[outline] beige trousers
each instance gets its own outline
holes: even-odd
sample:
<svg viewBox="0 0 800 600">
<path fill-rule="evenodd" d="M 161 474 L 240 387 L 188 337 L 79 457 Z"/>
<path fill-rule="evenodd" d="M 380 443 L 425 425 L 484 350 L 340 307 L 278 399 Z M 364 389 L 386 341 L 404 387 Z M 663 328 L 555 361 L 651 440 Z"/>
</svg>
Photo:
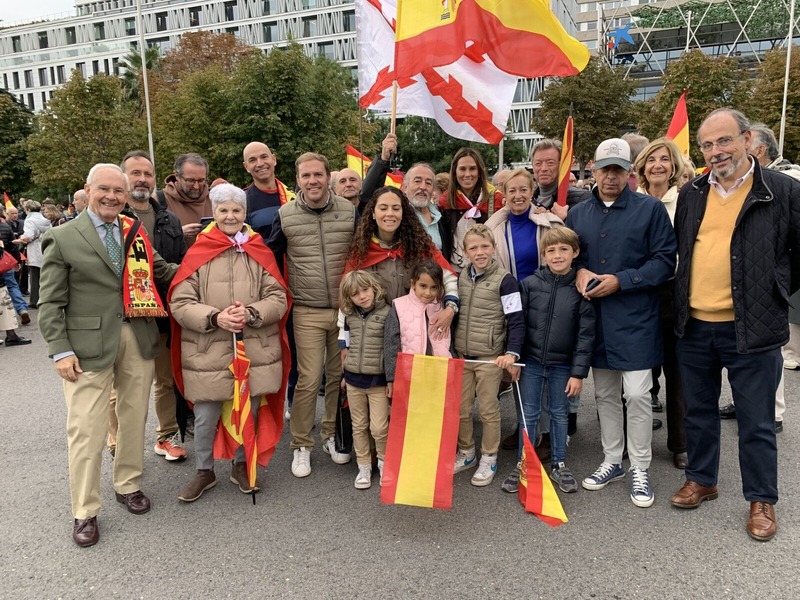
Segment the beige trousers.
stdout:
<svg viewBox="0 0 800 600">
<path fill-rule="evenodd" d="M 474 448 L 472 409 L 474 400 L 477 396 L 478 413 L 483 425 L 483 433 L 481 447 L 481 454 L 497 454 L 500 442 L 501 418 L 498 394 L 504 371 L 493 364 L 479 364 L 466 362 L 464 367 L 462 389 L 462 397 L 460 409 L 460 422 L 458 438 L 458 449 L 464 451 Z M 480 356 L 478 360 L 495 360 L 495 356 Z"/>
<path fill-rule="evenodd" d="M 386 392 L 386 386 L 378 386 L 367 389 L 360 388 L 347 384 L 347 397 L 351 415 L 353 435 L 353 444 L 358 465 L 370 465 L 372 460 L 370 434 L 374 440 L 378 459 L 384 458 L 388 434 L 389 418 L 389 407 Z"/>
</svg>

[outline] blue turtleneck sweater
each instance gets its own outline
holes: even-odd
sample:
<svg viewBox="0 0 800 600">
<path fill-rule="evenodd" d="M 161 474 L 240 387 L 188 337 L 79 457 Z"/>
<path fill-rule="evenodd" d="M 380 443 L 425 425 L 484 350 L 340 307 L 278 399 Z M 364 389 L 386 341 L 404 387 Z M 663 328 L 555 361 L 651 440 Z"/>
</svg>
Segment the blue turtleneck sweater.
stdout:
<svg viewBox="0 0 800 600">
<path fill-rule="evenodd" d="M 517 272 L 517 280 L 521 282 L 536 271 L 539 264 L 537 240 L 537 225 L 529 219 L 530 206 L 527 211 L 519 216 L 509 212 L 508 223 L 513 241 L 513 255 Z M 509 248 L 509 254 L 511 255 L 512 244 L 509 238 L 509 227 L 507 227 L 506 232 L 507 243 Z"/>
</svg>

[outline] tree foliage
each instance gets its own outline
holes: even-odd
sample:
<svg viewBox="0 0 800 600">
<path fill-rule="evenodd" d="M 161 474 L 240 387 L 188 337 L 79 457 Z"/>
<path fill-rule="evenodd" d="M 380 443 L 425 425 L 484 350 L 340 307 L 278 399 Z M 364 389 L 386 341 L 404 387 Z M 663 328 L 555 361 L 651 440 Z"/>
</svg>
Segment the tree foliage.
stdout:
<svg viewBox="0 0 800 600">
<path fill-rule="evenodd" d="M 571 105 L 574 122 L 574 154 L 581 168 L 592 158 L 599 143 L 611 137 L 616 137 L 633 128 L 635 114 L 631 98 L 637 87 L 636 81 L 624 79 L 624 70 L 620 67 L 610 67 L 599 57 L 593 55 L 584 71 L 575 76 L 554 78 L 541 95 L 541 107 L 537 110 L 533 120 L 534 128 L 547 137 L 561 140 Z"/>
<path fill-rule="evenodd" d="M 123 100 L 120 80 L 116 77 L 99 74 L 86 81 L 79 70 L 74 70 L 68 82 L 56 91 L 47 108 L 38 115 L 36 131 L 28 138 L 29 158 L 35 184 L 53 193 L 70 193 L 82 186 L 89 170 L 95 163 L 104 162 L 118 163 L 127 150 L 142 146 L 144 141 L 135 122 L 135 109 L 132 104 Z"/>
<path fill-rule="evenodd" d="M 696 164 L 702 164 L 702 155 L 694 142 L 697 129 L 705 115 L 717 108 L 728 106 L 743 108 L 748 94 L 748 85 L 747 72 L 740 68 L 737 58 L 715 57 L 709 56 L 699 50 L 693 50 L 682 55 L 680 59 L 670 63 L 663 78 L 663 87 L 652 100 L 644 103 L 645 109 L 638 113 L 642 116 L 638 123 L 641 133 L 650 139 L 662 136 L 666 133 L 677 102 L 684 90 L 688 90 L 686 99 L 690 128 L 690 143 L 691 155 Z"/>
<path fill-rule="evenodd" d="M 17 194 L 27 189 L 30 185 L 31 171 L 27 161 L 26 152 L 26 140 L 33 130 L 33 114 L 28 108 L 18 101 L 8 92 L 0 89 L 0 191 L 6 191 L 12 194 Z"/>
<path fill-rule="evenodd" d="M 758 70 L 753 85 L 753 91 L 746 104 L 746 114 L 752 119 L 765 123 L 779 136 L 783 96 L 784 79 L 786 64 L 786 49 L 777 49 L 767 53 Z M 791 57 L 787 103 L 787 118 L 783 156 L 797 164 L 800 160 L 800 121 L 796 115 L 800 115 L 800 63 L 800 46 L 793 46 Z"/>
<path fill-rule="evenodd" d="M 125 99 L 135 102 L 140 106 L 140 110 L 143 110 L 143 79 L 141 54 L 137 48 L 132 48 L 130 52 L 119 61 L 119 66 L 122 71 L 121 80 L 123 95 Z M 158 70 L 160 58 L 159 49 L 156 45 L 145 48 L 145 64 L 148 71 L 148 78 Z"/>
<path fill-rule="evenodd" d="M 348 70 L 324 58 L 309 59 L 298 44 L 293 44 L 266 56 L 257 52 L 243 57 L 230 68 L 215 62 L 181 77 L 174 89 L 161 88 L 155 98 L 154 117 L 159 175 L 169 174 L 175 155 L 190 151 L 198 152 L 208 159 L 211 177 L 221 177 L 241 185 L 250 180 L 241 165 L 243 146 L 252 141 L 264 141 L 278 156 L 277 176 L 287 182 L 294 181 L 294 159 L 304 152 L 313 151 L 324 154 L 334 161 L 337 156 L 344 156 L 344 145 L 357 139 L 358 115 L 356 101 L 352 93 L 353 81 Z M 367 135 L 374 136 L 373 129 Z"/>
</svg>

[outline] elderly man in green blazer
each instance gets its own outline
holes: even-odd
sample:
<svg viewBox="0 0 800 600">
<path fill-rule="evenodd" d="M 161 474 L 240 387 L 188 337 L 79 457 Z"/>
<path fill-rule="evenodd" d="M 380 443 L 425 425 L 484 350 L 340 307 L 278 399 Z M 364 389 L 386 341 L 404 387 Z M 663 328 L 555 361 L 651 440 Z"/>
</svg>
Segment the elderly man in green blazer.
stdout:
<svg viewBox="0 0 800 600">
<path fill-rule="evenodd" d="M 51 230 L 44 239 L 39 310 L 39 327 L 48 344 L 48 350 L 62 379 L 67 407 L 67 425 L 71 498 L 74 518 L 72 539 L 80 546 L 91 546 L 100 539 L 96 519 L 100 506 L 100 481 L 102 454 L 108 423 L 108 403 L 112 385 L 116 386 L 118 397 L 116 408 L 119 430 L 113 479 L 117 498 L 131 513 L 142 514 L 150 510 L 150 501 L 140 490 L 146 416 L 156 354 L 159 347 L 159 334 L 153 317 L 163 313 L 163 305 L 155 289 L 155 282 L 169 282 L 178 266 L 166 263 L 152 248 L 139 222 L 120 215 L 129 195 L 129 182 L 117 165 L 99 164 L 90 169 L 85 187 L 89 206 L 78 218 Z"/>
</svg>

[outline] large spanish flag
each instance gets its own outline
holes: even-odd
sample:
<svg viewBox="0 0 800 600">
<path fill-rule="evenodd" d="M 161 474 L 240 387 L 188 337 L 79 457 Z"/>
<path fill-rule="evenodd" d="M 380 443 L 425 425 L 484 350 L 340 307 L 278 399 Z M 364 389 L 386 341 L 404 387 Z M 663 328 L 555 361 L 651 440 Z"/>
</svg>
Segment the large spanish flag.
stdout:
<svg viewBox="0 0 800 600">
<path fill-rule="evenodd" d="M 560 76 L 575 75 L 584 69 L 589 59 L 589 51 L 585 46 L 567 34 L 545 0 L 398 0 L 395 54 L 396 78 L 412 77 L 426 67 L 439 67 L 453 63 L 466 53 L 477 55 L 487 54 L 498 68 L 507 73 L 523 77 Z"/>
<path fill-rule="evenodd" d="M 573 161 L 573 117 L 570 115 L 567 120 L 563 139 L 559 172 L 559 183 L 557 197 L 557 203 L 562 206 L 566 206 L 569 187 L 569 177 Z"/>
<path fill-rule="evenodd" d="M 685 90 L 680 97 L 676 105 L 673 116 L 665 137 L 675 142 L 684 157 L 688 157 L 690 149 L 690 141 L 688 115 L 686 104 L 686 95 L 687 91 Z"/>
<path fill-rule="evenodd" d="M 365 177 L 367 171 L 372 163 L 372 160 L 366 157 L 352 146 L 348 144 L 346 148 L 347 167 L 354 170 L 361 175 L 362 179 Z M 390 172 L 386 174 L 385 185 L 400 188 L 403 180 L 403 174 L 398 172 Z"/>
<path fill-rule="evenodd" d="M 534 514 L 547 524 L 553 527 L 566 523 L 568 520 L 559 499 L 545 470 L 538 458 L 526 430 L 522 427 L 524 444 L 520 470 L 518 496 L 526 511 Z"/>
<path fill-rule="evenodd" d="M 453 475 L 458 433 L 464 360 L 398 353 L 392 401 L 392 411 L 382 478 L 381 501 L 385 504 L 404 504 L 416 506 L 450 509 L 452 505 Z"/>
</svg>

